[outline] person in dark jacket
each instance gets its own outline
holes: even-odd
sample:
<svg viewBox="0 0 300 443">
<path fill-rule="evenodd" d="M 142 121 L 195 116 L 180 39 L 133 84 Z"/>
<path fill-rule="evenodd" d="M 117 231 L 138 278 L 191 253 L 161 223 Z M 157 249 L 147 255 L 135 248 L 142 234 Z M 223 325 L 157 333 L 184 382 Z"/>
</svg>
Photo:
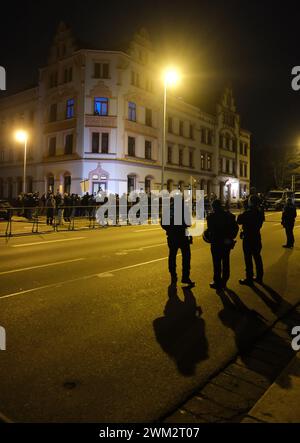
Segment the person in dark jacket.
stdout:
<svg viewBox="0 0 300 443">
<path fill-rule="evenodd" d="M 241 237 L 243 240 L 243 249 L 246 268 L 246 278 L 238 280 L 241 285 L 252 285 L 254 281 L 261 284 L 263 281 L 263 264 L 261 254 L 262 244 L 260 230 L 264 221 L 264 214 L 260 207 L 260 199 L 255 195 L 251 195 L 248 200 L 248 207 L 243 213 L 239 215 L 237 221 L 239 225 L 242 225 L 242 229 Z M 256 266 L 256 278 L 254 278 L 253 269 L 253 258 Z"/>
<path fill-rule="evenodd" d="M 190 286 L 191 287 L 196 284 L 190 279 L 190 264 L 191 256 L 190 245 L 192 237 L 188 236 L 187 228 L 191 226 L 191 220 L 185 220 L 184 212 L 185 206 L 183 198 L 177 195 L 174 200 L 173 196 L 170 199 L 170 224 L 164 224 L 164 220 L 161 221 L 162 228 L 166 231 L 169 250 L 169 259 L 168 261 L 169 271 L 171 275 L 171 285 L 176 285 L 177 281 L 176 262 L 177 251 L 180 249 L 182 254 L 182 278 L 181 282 Z M 177 224 L 175 213 L 178 206 L 182 211 L 181 223 Z M 177 199 L 181 199 L 179 207 Z M 186 216 L 189 210 L 186 206 Z"/>
<path fill-rule="evenodd" d="M 239 229 L 234 215 L 228 210 L 224 211 L 220 199 L 213 200 L 212 206 L 213 212 L 207 216 L 207 231 L 211 246 L 211 251 L 213 263 L 214 274 L 212 283 L 210 283 L 210 287 L 214 289 L 220 289 L 225 288 L 230 276 L 230 252 L 233 248 L 235 243 L 234 239 L 237 235 Z"/>
<path fill-rule="evenodd" d="M 286 233 L 287 241 L 285 245 L 282 246 L 285 248 L 293 248 L 294 244 L 294 236 L 293 232 L 295 221 L 297 214 L 296 208 L 291 198 L 288 198 L 285 207 L 283 208 L 281 225 L 285 228 Z"/>
</svg>

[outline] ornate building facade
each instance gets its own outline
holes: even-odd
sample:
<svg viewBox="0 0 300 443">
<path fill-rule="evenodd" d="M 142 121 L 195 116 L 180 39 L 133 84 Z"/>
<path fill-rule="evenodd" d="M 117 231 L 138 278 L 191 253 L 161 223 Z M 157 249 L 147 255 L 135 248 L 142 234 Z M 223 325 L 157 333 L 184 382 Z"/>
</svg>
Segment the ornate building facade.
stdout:
<svg viewBox="0 0 300 443">
<path fill-rule="evenodd" d="M 149 191 L 161 188 L 163 106 L 163 88 L 149 37 L 145 29 L 135 35 L 127 52 L 83 49 L 76 49 L 71 31 L 61 23 L 54 40 L 47 65 L 41 69 L 37 87 L 12 96 L 6 97 L 0 101 L 0 198 L 14 198 L 22 191 L 23 169 L 23 148 L 13 140 L 14 131 L 21 127 L 29 132 L 26 187 L 27 192 L 39 191 L 41 195 L 49 189 L 81 194 L 86 191 L 92 193 L 101 188 L 120 194 L 135 189 Z M 165 187 L 171 190 L 178 187 L 182 189 L 203 189 L 208 193 L 214 192 L 217 196 L 235 201 L 249 190 L 250 176 L 250 133 L 240 127 L 240 118 L 237 113 L 231 89 L 226 87 L 213 116 L 172 95 L 168 94 L 167 119 L 167 137 L 165 155 Z"/>
</svg>

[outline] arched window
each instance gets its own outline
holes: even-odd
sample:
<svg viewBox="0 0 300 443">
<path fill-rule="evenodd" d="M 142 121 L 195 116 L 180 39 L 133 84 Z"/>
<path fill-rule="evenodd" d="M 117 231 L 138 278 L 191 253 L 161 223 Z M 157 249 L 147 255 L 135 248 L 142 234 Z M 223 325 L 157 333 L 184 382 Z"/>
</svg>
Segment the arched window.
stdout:
<svg viewBox="0 0 300 443">
<path fill-rule="evenodd" d="M 66 193 L 70 194 L 71 192 L 71 175 L 68 173 L 67 172 L 64 176 L 64 193 Z"/>
<path fill-rule="evenodd" d="M 145 192 L 148 194 L 152 193 L 151 192 L 151 177 L 147 176 L 145 179 Z"/>
<path fill-rule="evenodd" d="M 54 192 L 54 178 L 53 174 L 48 174 L 47 179 L 47 192 Z"/>
<path fill-rule="evenodd" d="M 136 176 L 134 175 L 129 175 L 127 178 L 127 190 L 128 194 L 133 191 L 135 190 L 136 180 Z"/>
<path fill-rule="evenodd" d="M 178 185 L 178 189 L 183 193 L 185 188 L 185 184 L 184 181 L 179 181 Z"/>
<path fill-rule="evenodd" d="M 169 179 L 167 182 L 167 188 L 168 192 L 172 192 L 173 188 L 173 180 Z"/>
</svg>

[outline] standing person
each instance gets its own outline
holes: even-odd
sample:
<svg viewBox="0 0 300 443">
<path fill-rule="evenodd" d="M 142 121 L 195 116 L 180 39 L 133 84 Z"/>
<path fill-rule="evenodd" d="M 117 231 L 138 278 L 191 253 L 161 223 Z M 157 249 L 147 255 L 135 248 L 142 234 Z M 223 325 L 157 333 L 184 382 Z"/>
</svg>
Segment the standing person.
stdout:
<svg viewBox="0 0 300 443">
<path fill-rule="evenodd" d="M 297 214 L 296 208 L 291 198 L 288 198 L 285 207 L 283 208 L 281 225 L 285 228 L 286 233 L 287 241 L 285 245 L 282 246 L 285 248 L 293 248 L 294 244 L 294 236 L 293 232 L 295 221 Z"/>
<path fill-rule="evenodd" d="M 52 193 L 50 192 L 49 192 L 46 198 L 45 204 L 46 210 L 46 221 L 47 225 L 53 225 L 54 212 L 55 208 L 55 199 Z"/>
<path fill-rule="evenodd" d="M 57 189 L 57 192 L 54 198 L 55 198 L 56 213 L 57 219 L 57 224 L 60 225 L 61 225 L 62 221 L 63 209 L 63 205 L 64 203 L 63 198 L 60 192 L 59 193 L 59 189 Z"/>
<path fill-rule="evenodd" d="M 239 225 L 242 225 L 242 229 L 241 237 L 243 240 L 243 249 L 246 268 L 246 278 L 238 280 L 241 285 L 253 285 L 253 280 L 261 284 L 263 281 L 263 264 L 261 254 L 262 244 L 260 230 L 264 221 L 264 215 L 259 206 L 260 204 L 259 198 L 255 195 L 251 195 L 248 200 L 248 207 L 243 213 L 239 215 L 237 221 Z M 253 271 L 253 258 L 256 266 L 256 278 L 254 278 Z"/>
<path fill-rule="evenodd" d="M 190 264 L 191 256 L 190 245 L 193 239 L 187 235 L 187 228 L 191 226 L 191 219 L 186 223 L 184 214 L 185 210 L 185 205 L 182 196 L 180 202 L 180 197 L 176 196 L 175 199 L 171 196 L 170 201 L 170 224 L 165 224 L 162 216 L 162 228 L 166 231 L 169 250 L 169 256 L 168 265 L 171 276 L 171 285 L 176 285 L 177 281 L 176 262 L 177 251 L 180 249 L 182 254 L 182 278 L 181 282 L 190 286 L 191 287 L 196 285 L 190 278 Z M 177 206 L 178 205 L 181 211 L 181 223 L 177 224 L 175 213 Z M 186 208 L 186 219 L 189 209 Z"/>
<path fill-rule="evenodd" d="M 224 210 L 221 203 L 221 200 L 217 199 L 212 202 L 213 212 L 207 216 L 207 232 L 211 245 L 211 251 L 213 262 L 213 269 L 214 271 L 213 282 L 209 284 L 212 289 L 220 289 L 225 288 L 230 276 L 230 252 L 233 248 L 235 243 L 234 240 L 237 235 L 239 229 L 234 215 L 228 210 Z"/>
</svg>

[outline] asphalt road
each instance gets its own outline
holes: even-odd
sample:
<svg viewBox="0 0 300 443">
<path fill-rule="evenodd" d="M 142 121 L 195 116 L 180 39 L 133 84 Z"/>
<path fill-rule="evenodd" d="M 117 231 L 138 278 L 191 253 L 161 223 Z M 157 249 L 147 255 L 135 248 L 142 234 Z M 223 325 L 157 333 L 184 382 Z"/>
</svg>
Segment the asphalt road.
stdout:
<svg viewBox="0 0 300 443">
<path fill-rule="evenodd" d="M 242 340 L 251 341 L 259 331 L 254 327 L 249 327 L 243 312 L 232 322 L 228 321 L 222 299 L 209 286 L 212 276 L 212 270 L 209 246 L 200 238 L 195 239 L 192 249 L 192 276 L 197 286 L 188 292 L 178 285 L 177 297 L 168 293 L 167 250 L 164 231 L 158 226 L 113 227 L 91 231 L 61 232 L 52 234 L 0 239 L 0 325 L 6 328 L 8 350 L 0 352 L 0 412 L 12 420 L 28 422 L 139 422 L 156 420 L 171 412 L 214 373 L 230 361 L 237 353 Z M 298 281 L 300 266 L 300 218 L 295 228 L 296 244 L 293 251 L 281 248 L 285 238 L 278 213 L 267 213 L 266 222 L 263 228 L 263 254 L 267 287 L 252 289 L 238 285 L 238 279 L 244 276 L 244 266 L 240 240 L 232 253 L 230 288 L 248 309 L 260 315 L 262 328 L 268 326 L 281 314 L 299 301 Z"/>
</svg>

